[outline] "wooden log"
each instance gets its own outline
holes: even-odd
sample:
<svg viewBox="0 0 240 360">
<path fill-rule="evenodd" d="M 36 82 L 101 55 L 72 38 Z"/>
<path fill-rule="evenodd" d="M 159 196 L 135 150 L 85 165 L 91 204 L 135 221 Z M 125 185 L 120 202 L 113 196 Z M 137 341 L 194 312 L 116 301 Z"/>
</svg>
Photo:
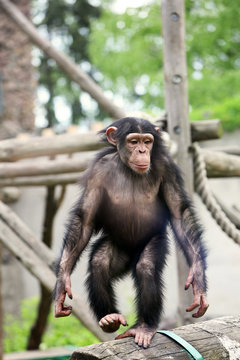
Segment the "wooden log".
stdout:
<svg viewBox="0 0 240 360">
<path fill-rule="evenodd" d="M 221 146 L 217 147 L 211 147 L 211 151 L 216 151 L 223 152 L 229 154 L 236 155 L 240 155 L 240 147 L 238 146 Z"/>
<path fill-rule="evenodd" d="M 217 139 L 222 137 L 223 131 L 222 125 L 220 120 L 216 119 L 210 119 L 212 120 L 196 121 L 192 122 L 191 125 L 191 137 L 193 142 L 196 141 L 201 141 L 206 140 Z"/>
<path fill-rule="evenodd" d="M 44 137 L 33 137 L 26 140 L 18 139 L 10 139 L 4 140 L 0 142 L 0 161 L 15 161 L 20 159 L 36 157 L 43 156 L 50 156 L 60 154 L 71 154 L 77 152 L 96 150 L 104 146 L 104 144 L 99 141 L 99 136 L 94 133 L 89 133 L 85 134 L 75 134 L 71 135 L 67 134 L 53 136 L 51 139 Z"/>
<path fill-rule="evenodd" d="M 82 89 L 87 92 L 98 102 L 99 106 L 107 112 L 111 116 L 115 118 L 120 118 L 125 116 L 125 112 L 121 108 L 114 104 L 114 103 L 111 99 L 107 98 L 103 91 L 87 74 L 83 72 L 77 64 L 72 61 L 70 57 L 63 53 L 57 50 L 48 40 L 43 38 L 31 22 L 13 3 L 7 0 L 0 0 L 0 6 L 6 14 L 29 38 L 32 42 L 36 45 L 50 58 L 54 59 L 61 69 L 74 81 L 79 84 Z"/>
<path fill-rule="evenodd" d="M 46 186 L 61 185 L 74 184 L 78 182 L 82 175 L 82 173 L 68 173 L 70 174 L 52 175 L 41 176 L 23 177 L 0 179 L 0 187 L 11 186 L 17 187 L 34 186 Z"/>
<path fill-rule="evenodd" d="M 12 231 L 31 249 L 35 252 L 42 261 L 50 267 L 48 268 L 53 268 L 55 260 L 54 254 L 50 248 L 46 246 L 43 242 L 37 239 L 28 227 L 16 214 L 11 208 L 2 202 L 0 202 L 0 219 L 5 222 Z"/>
<path fill-rule="evenodd" d="M 83 152 L 80 157 L 75 158 L 59 159 L 48 161 L 50 160 L 41 160 L 37 161 L 35 160 L 19 162 L 11 163 L 0 163 L 0 179 L 17 177 L 21 176 L 41 176 L 46 175 L 61 174 L 75 172 L 80 172 L 86 169 L 96 153 L 94 152 Z"/>
<path fill-rule="evenodd" d="M 54 161 L 49 161 L 48 165 L 46 160 L 46 171 L 44 168 L 33 165 L 33 171 L 39 176 L 26 176 L 6 178 L 0 178 L 0 187 L 5 187 L 40 186 L 60 185 L 69 184 L 76 184 L 83 174 L 78 172 L 74 173 L 56 174 L 57 171 L 60 171 L 60 167 L 56 165 Z M 239 156 L 231 155 L 225 153 L 202 149 L 207 171 L 207 176 L 210 178 L 223 177 L 240 177 L 240 160 Z M 16 176 L 20 174 L 19 166 L 15 167 L 16 164 L 7 164 L 9 172 L 14 177 L 14 169 L 17 169 Z M 84 161 L 79 163 L 79 170 L 77 165 L 75 171 L 84 170 L 87 166 L 87 160 L 84 168 Z M 51 170 L 51 163 L 53 163 L 53 174 L 50 174 Z M 3 168 L 5 164 L 0 164 L 0 173 Z M 71 166 L 71 160 L 64 160 L 69 163 L 69 169 Z M 48 172 L 49 175 L 42 176 L 40 174 Z M 63 172 L 68 166 L 63 165 Z M 28 168 L 24 169 L 24 165 L 22 173 Z M 71 171 L 75 170 L 72 166 Z M 7 171 L 5 175 L 7 176 Z M 57 159 L 56 163 L 58 163 Z"/>
<path fill-rule="evenodd" d="M 59 154 L 71 154 L 77 152 L 90 151 L 97 150 L 105 146 L 104 143 L 100 142 L 99 136 L 95 133 L 90 132 L 85 134 L 67 134 L 52 136 L 50 142 L 48 137 L 34 137 L 26 139 L 9 139 L 0 141 L 0 162 L 10 162 L 26 158 L 30 158 L 42 156 L 51 156 Z M 196 129 L 204 128 L 207 134 L 207 126 L 198 124 L 198 122 L 191 123 L 191 131 L 195 133 L 195 139 L 198 140 L 198 133 L 203 134 Z M 217 129 L 218 129 L 216 120 L 213 120 L 215 124 L 211 125 L 212 120 L 208 120 L 208 125 L 211 129 L 215 129 L 216 133 L 212 130 L 211 131 L 212 136 L 216 137 Z M 201 121 L 200 123 L 205 123 L 205 121 Z M 170 149 L 169 148 L 171 154 L 171 147 Z"/>
<path fill-rule="evenodd" d="M 206 165 L 207 175 L 209 177 L 236 177 L 240 176 L 240 157 L 235 155 L 230 155 L 222 152 L 212 151 L 204 149 L 201 149 Z"/>
<path fill-rule="evenodd" d="M 195 324 L 187 325 L 173 330 L 173 332 L 180 336 L 192 345 L 202 356 L 206 360 L 217 360 L 230 359 L 235 360 L 240 359 L 240 316 L 235 317 L 229 316 Z M 70 360 L 96 360 L 100 359 L 115 360 L 125 359 L 132 360 L 158 360 L 184 360 L 192 358 L 181 346 L 162 334 L 156 334 L 149 349 L 141 349 L 135 344 L 133 338 L 129 338 L 102 343 L 80 348 L 73 352 Z"/>
<path fill-rule="evenodd" d="M 0 241 L 24 266 L 34 276 L 50 291 L 53 291 L 55 285 L 56 279 L 55 274 L 43 260 L 27 245 L 29 240 L 22 241 L 17 232 L 16 232 L 8 226 L 4 219 L 0 218 Z M 97 323 L 90 314 L 92 313 L 89 308 L 85 302 L 79 297 L 73 294 L 73 300 L 70 302 L 73 308 L 73 312 L 75 315 L 82 323 L 87 328 L 98 338 L 103 341 L 105 341 L 113 338 L 114 335 L 110 335 L 103 332 L 99 327 Z"/>
</svg>

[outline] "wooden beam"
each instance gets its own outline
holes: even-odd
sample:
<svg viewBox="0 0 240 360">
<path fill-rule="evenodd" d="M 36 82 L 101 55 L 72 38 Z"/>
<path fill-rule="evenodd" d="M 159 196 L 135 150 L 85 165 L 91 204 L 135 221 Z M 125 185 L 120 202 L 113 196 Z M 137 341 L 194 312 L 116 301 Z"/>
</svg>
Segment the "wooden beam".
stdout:
<svg viewBox="0 0 240 360">
<path fill-rule="evenodd" d="M 79 161 L 71 163 L 72 160 L 68 159 L 64 161 L 53 160 L 51 161 L 44 161 L 38 168 L 38 162 L 33 163 L 32 161 L 25 167 L 23 162 L 16 164 L 14 163 L 0 164 L 0 187 L 11 187 L 34 186 L 47 186 L 56 185 L 75 184 L 80 180 L 84 173 L 79 171 L 85 170 L 88 165 L 88 161 L 79 159 Z M 240 157 L 235 155 L 230 155 L 223 152 L 212 151 L 204 149 L 201 149 L 206 164 L 207 176 L 210 178 L 215 178 L 220 177 L 224 178 L 229 177 L 240 177 Z M 60 173 L 61 170 L 60 163 L 64 172 L 68 169 L 76 172 L 67 173 Z M 27 175 L 27 169 L 31 167 L 32 163 L 31 177 Z M 94 155 L 89 153 L 86 157 Z M 53 165 L 52 170 L 51 169 L 51 164 Z M 5 170 L 5 174 L 3 174 L 4 168 Z M 45 164 L 45 169 L 43 165 L 43 164 Z M 26 176 L 19 176 L 21 175 L 26 175 Z"/>
<path fill-rule="evenodd" d="M 100 142 L 99 136 L 94 133 L 88 133 L 86 134 L 78 134 L 70 135 L 68 134 L 58 135 L 51 137 L 51 141 L 48 137 L 33 137 L 25 140 L 19 139 L 9 139 L 0 141 L 0 161 L 15 161 L 20 159 L 37 157 L 42 156 L 50 156 L 60 154 L 71 154 L 77 152 L 97 150 L 105 145 Z"/>
<path fill-rule="evenodd" d="M 27 177 L 48 175 L 69 173 L 76 172 L 80 172 L 86 169 L 94 157 L 96 153 L 94 152 L 82 152 L 80 156 L 74 158 L 70 158 L 51 160 L 34 160 L 18 162 L 9 163 L 0 163 L 0 179 L 8 178 L 12 178 L 22 176 L 29 176 Z"/>
<path fill-rule="evenodd" d="M 168 130 L 171 140 L 177 143 L 178 150 L 177 157 L 177 162 L 181 169 L 184 175 L 186 186 L 191 195 L 193 192 L 193 169 L 191 156 L 188 150 L 191 144 L 190 124 L 188 114 L 189 110 L 188 101 L 187 68 L 186 64 L 185 43 L 185 27 L 184 0 L 162 0 L 162 16 L 163 38 L 164 82 L 165 102 L 165 106 L 167 114 L 168 124 Z"/>
<path fill-rule="evenodd" d="M 53 253 L 51 249 L 45 245 L 42 241 L 37 239 L 32 232 L 28 227 L 16 214 L 9 206 L 0 201 L 0 218 L 3 222 L 7 224 L 7 225 L 27 246 L 35 252 L 42 261 L 52 269 L 55 262 L 55 258 Z"/>
<path fill-rule="evenodd" d="M 211 147 L 210 151 L 216 151 L 223 152 L 229 154 L 236 155 L 240 155 L 240 146 L 219 146 L 217 147 Z"/>
<path fill-rule="evenodd" d="M 221 177 L 236 177 L 240 176 L 240 157 L 236 155 L 233 155 L 227 154 L 223 152 L 212 151 L 205 149 L 201 149 L 205 162 L 206 166 L 207 174 L 208 177 L 214 177 L 212 178 Z"/>
<path fill-rule="evenodd" d="M 174 333 L 180 336 L 194 347 L 202 356 L 206 360 L 240 359 L 240 316 L 229 316 L 185 326 L 173 330 Z M 161 334 L 156 334 L 153 339 L 152 343 L 148 349 L 141 349 L 135 344 L 133 338 L 129 338 L 102 343 L 80 348 L 73 352 L 70 360 L 101 360 L 105 359 L 110 360 L 118 360 L 122 359 L 135 360 L 151 360 L 155 359 L 162 360 L 172 359 L 185 360 L 193 357 L 188 354 L 178 343 Z"/>
<path fill-rule="evenodd" d="M 0 217 L 0 242 L 22 263 L 27 270 L 41 282 L 49 291 L 53 291 L 55 285 L 56 279 L 54 272 L 49 267 L 38 255 L 32 248 L 29 247 L 29 243 L 32 243 L 32 239 L 25 238 L 23 242 L 22 236 L 25 232 L 27 238 L 30 231 L 26 232 L 25 226 L 27 225 L 23 224 L 23 230 L 20 230 L 21 238 L 19 232 L 9 226 L 5 218 Z M 91 315 L 91 311 L 85 302 L 79 297 L 74 294 L 71 304 L 73 308 L 73 312 L 82 323 L 87 328 L 98 338 L 103 341 L 112 339 L 114 335 L 110 335 L 103 332 Z M 18 227 L 21 222 L 18 218 Z M 37 248 L 33 248 L 35 249 L 37 252 Z"/>
<path fill-rule="evenodd" d="M 87 74 L 83 72 L 77 64 L 72 61 L 70 57 L 59 51 L 46 39 L 43 38 L 31 22 L 13 3 L 7 0 L 0 0 L 0 7 L 13 22 L 18 26 L 20 30 L 24 32 L 34 44 L 38 46 L 48 57 L 54 59 L 61 69 L 74 81 L 85 91 L 89 93 L 97 102 L 101 108 L 105 110 L 109 115 L 115 118 L 120 118 L 125 116 L 125 111 L 116 105 L 114 103 L 111 99 L 107 98 L 103 91 Z"/>
<path fill-rule="evenodd" d="M 101 142 L 99 137 L 96 133 L 90 132 L 85 134 L 65 134 L 53 136 L 50 142 L 48 137 L 34 137 L 26 139 L 9 139 L 0 141 L 0 162 L 14 161 L 26 158 L 32 158 L 42 156 L 51 156 L 59 154 L 69 154 L 86 151 L 87 152 L 97 150 L 105 146 L 105 144 Z M 202 121 L 191 123 L 191 131 L 194 136 L 194 141 L 201 140 L 206 140 L 219 137 L 221 124 L 218 120 L 208 120 L 206 121 Z M 210 137 L 208 134 L 208 128 L 211 135 Z M 203 132 L 205 136 L 203 139 Z"/>
<path fill-rule="evenodd" d="M 59 185 L 76 184 L 80 179 L 83 173 L 68 173 L 70 174 L 50 175 L 42 176 L 22 177 L 10 178 L 0 179 L 0 187 L 15 187 L 36 186 L 48 186 Z"/>
<path fill-rule="evenodd" d="M 216 119 L 210 119 L 212 120 L 195 121 L 191 123 L 190 122 L 191 132 L 191 137 L 193 142 L 196 141 L 203 141 L 207 140 L 218 139 L 222 137 L 223 131 L 222 125 L 220 120 Z"/>
<path fill-rule="evenodd" d="M 188 113 L 189 112 L 188 97 L 187 71 L 185 45 L 185 17 L 184 0 L 162 0 L 162 20 L 163 42 L 164 78 L 165 108 L 167 113 L 168 123 L 168 132 L 171 138 L 177 145 L 177 152 L 176 161 L 182 171 L 187 191 L 192 198 L 193 194 L 193 163 L 191 155 L 189 151 L 191 143 L 190 123 Z M 178 290 L 179 296 L 178 315 L 178 325 L 193 321 L 190 314 L 185 312 L 188 305 L 192 301 L 191 297 L 191 293 L 184 290 L 184 286 L 188 269 L 185 260 L 181 254 L 177 259 L 178 273 Z"/>
</svg>

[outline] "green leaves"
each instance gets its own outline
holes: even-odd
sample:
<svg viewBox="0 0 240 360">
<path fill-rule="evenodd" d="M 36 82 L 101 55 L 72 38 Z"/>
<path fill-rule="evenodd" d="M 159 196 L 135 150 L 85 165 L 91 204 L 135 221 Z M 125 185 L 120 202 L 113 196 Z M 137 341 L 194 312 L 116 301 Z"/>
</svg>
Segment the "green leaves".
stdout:
<svg viewBox="0 0 240 360">
<path fill-rule="evenodd" d="M 101 17 L 92 24 L 89 48 L 90 60 L 104 75 L 101 85 L 107 90 L 111 89 L 115 95 L 119 94 L 123 98 L 126 109 L 131 103 L 131 109 L 140 109 L 158 115 L 162 111 L 164 104 L 162 49 L 162 35 L 160 6 L 156 1 L 148 5 L 128 10 L 123 14 L 112 13 L 108 8 L 104 10 Z M 227 130 L 239 127 L 240 121 L 236 119 L 235 106 L 230 98 L 240 96 L 239 84 L 240 76 L 240 32 L 239 28 L 240 16 L 237 2 L 225 0 L 186 0 L 186 45 L 189 80 L 189 98 L 190 108 L 194 111 L 189 115 L 194 119 L 196 114 L 209 114 L 209 118 L 215 115 L 224 121 L 224 125 Z M 218 110 L 213 111 L 213 107 L 217 106 Z M 220 106 L 226 102 L 228 106 Z M 225 119 L 228 113 L 228 120 Z"/>
<path fill-rule="evenodd" d="M 45 332 L 41 346 L 41 350 L 49 348 L 68 345 L 77 346 L 85 346 L 93 343 L 97 343 L 98 339 L 90 332 L 73 316 L 65 318 L 57 319 L 53 316 L 53 312 L 50 312 L 48 320 L 48 324 L 47 331 Z M 26 350 L 27 341 L 32 324 L 36 315 L 36 310 L 38 302 L 38 298 L 31 298 L 25 300 L 22 302 L 20 318 L 17 318 L 9 314 L 6 315 L 4 321 L 4 353 Z"/>
</svg>

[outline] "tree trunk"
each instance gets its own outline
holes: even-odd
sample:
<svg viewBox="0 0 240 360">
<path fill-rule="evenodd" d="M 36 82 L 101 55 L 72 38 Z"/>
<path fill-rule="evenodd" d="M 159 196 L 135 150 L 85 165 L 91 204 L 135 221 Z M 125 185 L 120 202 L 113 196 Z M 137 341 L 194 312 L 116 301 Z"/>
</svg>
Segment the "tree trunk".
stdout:
<svg viewBox="0 0 240 360">
<path fill-rule="evenodd" d="M 42 285 L 41 284 L 40 297 L 40 301 L 39 303 L 37 317 L 33 326 L 32 326 L 28 341 L 27 348 L 27 350 L 35 350 L 39 349 L 39 347 L 42 341 L 42 337 L 46 329 L 48 317 L 50 311 L 52 300 L 51 292 Z"/>
<path fill-rule="evenodd" d="M 194 347 L 202 356 L 204 360 L 217 360 L 230 359 L 235 360 L 240 359 L 240 316 L 236 317 L 225 317 L 196 324 L 193 324 L 174 329 L 174 333 L 180 336 Z M 129 338 L 92 345 L 84 348 L 80 348 L 73 353 L 70 360 L 96 360 L 100 359 L 115 360 L 125 359 L 132 360 L 168 360 L 172 359 L 179 360 L 193 359 L 183 347 L 171 339 L 161 334 L 156 334 L 149 349 L 141 349 L 135 344 L 133 338 Z"/>
<path fill-rule="evenodd" d="M 37 30 L 33 25 L 15 5 L 11 2 L 7 0 L 0 0 L 0 6 L 19 28 L 23 32 L 28 36 L 30 40 L 34 43 L 42 50 L 43 50 L 48 57 L 54 59 L 59 66 L 74 81 L 79 84 L 82 89 L 87 92 L 98 102 L 99 106 L 103 109 L 111 116 L 115 118 L 119 118 L 125 116 L 125 111 L 113 103 L 111 99 L 107 98 L 101 88 L 85 73 L 72 61 L 70 57 L 59 51 L 47 40 L 43 38 L 40 35 Z"/>
<path fill-rule="evenodd" d="M 51 292 L 47 288 L 41 284 L 40 287 L 40 299 L 37 316 L 35 323 L 32 327 L 28 341 L 27 350 L 38 350 L 41 343 L 42 337 L 46 329 L 48 316 L 51 308 L 52 300 Z M 42 242 L 50 248 L 51 248 L 52 242 L 52 235 L 54 219 L 56 214 L 57 208 L 57 204 L 55 198 L 55 186 L 51 186 L 47 188 L 47 196 L 46 201 L 45 214 L 43 228 L 43 237 Z"/>
<path fill-rule="evenodd" d="M 33 114 L 36 85 L 36 81 L 34 75 L 34 71 L 31 62 L 31 54 L 32 46 L 26 35 L 18 30 L 18 28 L 2 10 L 0 13 L 0 97 L 2 93 L 0 101 L 0 139 L 16 136 L 19 132 L 28 131 L 32 131 L 34 127 L 34 114 Z M 30 14 L 30 0 L 15 0 L 17 9 L 23 13 L 28 19 Z"/>
</svg>

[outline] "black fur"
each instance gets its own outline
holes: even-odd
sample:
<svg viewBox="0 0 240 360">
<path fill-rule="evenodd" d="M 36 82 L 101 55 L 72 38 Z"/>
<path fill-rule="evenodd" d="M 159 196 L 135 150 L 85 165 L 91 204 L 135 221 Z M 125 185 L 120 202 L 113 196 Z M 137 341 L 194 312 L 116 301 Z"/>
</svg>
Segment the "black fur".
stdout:
<svg viewBox="0 0 240 360">
<path fill-rule="evenodd" d="M 90 304 L 99 320 L 107 314 L 118 312 L 112 283 L 131 270 L 136 288 L 137 323 L 144 323 L 151 327 L 156 327 L 162 312 L 163 292 L 163 283 L 162 274 L 168 252 L 168 243 L 166 230 L 168 223 L 172 226 L 178 245 L 183 252 L 189 266 L 196 265 L 196 275 L 194 279 L 197 290 L 206 291 L 207 286 L 205 273 L 206 265 L 206 251 L 202 241 L 202 229 L 198 222 L 191 202 L 184 189 L 182 177 L 180 171 L 168 154 L 158 130 L 147 120 L 136 118 L 124 118 L 114 122 L 111 126 L 118 128 L 114 136 L 118 142 L 118 147 L 110 145 L 99 152 L 86 173 L 83 183 L 83 192 L 71 214 L 71 218 L 64 237 L 62 253 L 57 265 L 57 274 L 60 290 L 55 290 L 55 298 L 60 295 L 56 292 L 61 292 L 63 274 L 72 272 L 81 254 L 93 233 L 101 232 L 101 236 L 93 245 L 90 257 L 87 283 Z M 124 151 L 126 136 L 130 133 L 149 133 L 153 135 L 154 142 L 151 154 L 151 167 L 147 174 L 138 174 L 121 161 L 119 152 Z M 67 255 L 68 263 L 62 266 L 61 260 L 64 250 Z M 106 128 L 100 132 L 103 141 L 107 143 Z M 153 200 L 144 202 L 152 194 Z"/>
</svg>

